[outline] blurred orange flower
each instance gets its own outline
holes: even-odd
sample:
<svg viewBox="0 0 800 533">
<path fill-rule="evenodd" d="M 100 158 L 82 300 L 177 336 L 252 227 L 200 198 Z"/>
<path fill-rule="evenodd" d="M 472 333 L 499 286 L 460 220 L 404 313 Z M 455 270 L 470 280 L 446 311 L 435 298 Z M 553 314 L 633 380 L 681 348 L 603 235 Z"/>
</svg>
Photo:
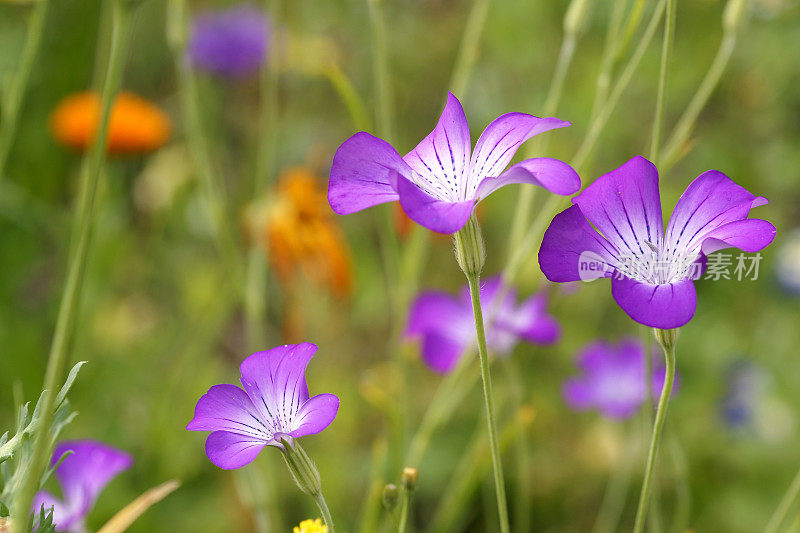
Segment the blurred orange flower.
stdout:
<svg viewBox="0 0 800 533">
<path fill-rule="evenodd" d="M 326 287 L 337 297 L 348 297 L 352 288 L 351 258 L 344 237 L 327 202 L 326 192 L 320 185 L 320 180 L 306 167 L 288 168 L 280 175 L 276 192 L 264 201 L 250 207 L 246 215 L 248 229 L 265 249 L 272 265 L 282 283 L 290 283 L 299 269 L 310 279 Z"/>
<path fill-rule="evenodd" d="M 171 130 L 171 124 L 167 115 L 155 105 L 135 94 L 124 92 L 119 94 L 111 110 L 107 147 L 108 153 L 121 154 L 131 154 L 148 152 L 157 149 L 168 140 Z M 88 148 L 94 140 L 100 113 L 100 98 L 96 92 L 83 92 L 71 95 L 62 100 L 51 115 L 50 126 L 52 134 L 61 143 L 71 148 L 82 151 Z"/>
</svg>

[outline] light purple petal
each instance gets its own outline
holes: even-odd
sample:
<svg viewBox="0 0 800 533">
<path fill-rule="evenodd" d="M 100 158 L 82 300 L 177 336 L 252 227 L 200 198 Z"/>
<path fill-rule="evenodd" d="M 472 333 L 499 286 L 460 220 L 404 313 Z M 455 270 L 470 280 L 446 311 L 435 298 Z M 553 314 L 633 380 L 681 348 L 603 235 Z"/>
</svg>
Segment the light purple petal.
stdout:
<svg viewBox="0 0 800 533">
<path fill-rule="evenodd" d="M 578 206 L 572 206 L 555 217 L 546 231 L 538 254 L 540 266 L 544 274 L 550 281 L 563 282 L 586 280 L 610 276 L 616 263 L 617 252 L 614 246 L 600 236 L 588 222 Z"/>
<path fill-rule="evenodd" d="M 241 381 L 245 391 L 259 411 L 263 420 L 269 420 L 274 424 L 276 432 L 287 433 L 292 429 L 292 418 L 300 409 L 301 405 L 309 399 L 309 394 L 305 379 L 305 371 L 309 362 L 317 350 L 317 346 L 311 343 L 302 343 L 295 345 L 286 345 L 255 353 L 244 360 L 240 365 Z"/>
<path fill-rule="evenodd" d="M 530 342 L 538 344 L 550 344 L 554 343 L 559 339 L 561 330 L 558 321 L 553 317 L 547 313 L 547 297 L 543 294 L 536 294 L 527 300 L 516 310 L 514 319 L 515 323 L 515 330 L 518 335 Z"/>
<path fill-rule="evenodd" d="M 379 204 L 399 200 L 395 187 L 396 175 L 412 176 L 412 171 L 393 147 L 384 141 L 365 132 L 358 132 L 341 145 L 335 154 L 331 170 L 328 194 L 328 200 L 333 210 L 338 214 L 350 214 Z"/>
<path fill-rule="evenodd" d="M 646 326 L 663 329 L 668 329 L 680 327 L 688 323 L 695 313 L 697 302 L 696 292 L 692 280 L 685 280 L 667 284 L 657 285 L 645 284 L 626 277 L 613 277 L 612 282 L 612 296 L 621 308 L 635 321 Z"/>
<path fill-rule="evenodd" d="M 587 382 L 577 378 L 571 378 L 565 382 L 562 391 L 566 403 L 574 410 L 581 411 L 589 409 L 594 405 L 594 391 Z"/>
<path fill-rule="evenodd" d="M 192 23 L 191 33 L 187 49 L 187 56 L 194 66 L 200 69 L 230 77 L 236 77 L 250 74 L 258 70 L 266 57 L 270 32 L 269 22 L 261 11 L 251 6 L 243 5 L 236 7 L 208 12 L 196 16 Z"/>
<path fill-rule="evenodd" d="M 421 182 L 424 187 L 430 187 L 429 194 L 442 198 L 459 199 L 458 193 L 466 184 L 471 148 L 470 131 L 463 109 L 459 101 L 452 93 L 448 93 L 446 105 L 434 130 L 410 152 L 403 159 L 421 178 Z"/>
<path fill-rule="evenodd" d="M 751 208 L 767 204 L 766 198 L 755 196 L 719 171 L 712 170 L 703 173 L 691 183 L 678 201 L 668 224 L 666 241 L 668 250 L 692 250 L 698 248 L 709 232 L 729 223 L 747 218 Z"/>
<path fill-rule="evenodd" d="M 777 230 L 771 223 L 760 219 L 745 219 L 726 224 L 704 234 L 701 247 L 704 254 L 709 254 L 722 249 L 730 247 L 738 248 L 748 253 L 758 252 L 767 246 L 774 240 Z"/>
<path fill-rule="evenodd" d="M 236 433 L 224 431 L 215 431 L 209 435 L 206 441 L 206 454 L 210 461 L 217 466 L 223 469 L 235 469 L 246 465 L 252 462 L 267 444 L 262 440 L 255 440 L 250 437 Z"/>
<path fill-rule="evenodd" d="M 133 465 L 133 458 L 128 454 L 98 441 L 78 441 L 64 442 L 55 447 L 52 460 L 53 465 L 67 452 L 72 452 L 56 467 L 55 476 L 61 486 L 64 505 L 73 519 L 82 519 L 94 504 L 100 493 L 107 484 L 120 473 Z"/>
<path fill-rule="evenodd" d="M 302 405 L 294 420 L 295 424 L 295 429 L 288 434 L 295 438 L 307 435 L 317 434 L 329 426 L 336 416 L 339 406 L 339 398 L 332 394 L 325 393 L 317 395 L 311 398 Z"/>
<path fill-rule="evenodd" d="M 580 178 L 573 168 L 566 163 L 553 158 L 535 158 L 525 160 L 512 166 L 498 177 L 487 177 L 479 184 L 476 194 L 479 201 L 503 186 L 516 183 L 527 183 L 540 186 L 554 194 L 563 195 L 570 195 L 578 191 L 581 186 Z"/>
<path fill-rule="evenodd" d="M 428 291 L 419 295 L 412 304 L 405 336 L 414 338 L 428 332 L 446 333 L 451 336 L 460 336 L 465 329 L 464 324 L 470 329 L 474 323 L 471 309 L 447 293 L 436 291 Z"/>
<path fill-rule="evenodd" d="M 469 345 L 469 341 L 465 342 L 459 342 L 452 337 L 433 332 L 429 332 L 424 335 L 423 340 L 422 352 L 423 360 L 429 368 L 439 373 L 444 374 L 448 373 L 454 369 Z"/>
<path fill-rule="evenodd" d="M 660 249 L 663 239 L 663 219 L 658 184 L 658 175 L 656 167 L 642 156 L 636 156 L 618 168 L 600 177 L 572 200 L 579 207 L 585 216 L 621 254 L 637 257 L 643 256 L 650 252 L 647 242 Z"/>
<path fill-rule="evenodd" d="M 269 420 L 262 417 L 260 412 L 246 392 L 234 385 L 228 384 L 221 384 L 211 387 L 207 393 L 201 397 L 195 408 L 195 415 L 185 429 L 192 431 L 215 431 L 222 430 L 237 433 L 258 440 L 268 441 L 272 439 L 275 429 L 270 425 Z"/>
<path fill-rule="evenodd" d="M 526 114 L 516 112 L 502 115 L 490 123 L 483 132 L 477 142 L 470 161 L 471 170 L 469 191 L 475 191 L 484 178 L 500 176 L 512 159 L 520 145 L 527 140 L 536 135 L 552 129 L 566 127 L 572 124 L 556 118 L 541 118 Z"/>
<path fill-rule="evenodd" d="M 474 208 L 475 200 L 470 200 L 459 202 L 449 202 L 436 199 L 425 192 L 411 181 L 402 176 L 397 176 L 397 182 L 400 204 L 407 215 L 417 223 L 431 230 L 439 233 L 450 234 L 457 232 L 466 224 Z"/>
<path fill-rule="evenodd" d="M 36 493 L 32 503 L 32 513 L 38 516 L 43 506 L 46 513 L 49 508 L 53 507 L 53 523 L 56 527 L 56 531 L 67 531 L 74 525 L 81 523 L 84 519 L 90 508 L 83 502 L 78 502 L 71 508 L 46 490 L 41 490 Z"/>
</svg>

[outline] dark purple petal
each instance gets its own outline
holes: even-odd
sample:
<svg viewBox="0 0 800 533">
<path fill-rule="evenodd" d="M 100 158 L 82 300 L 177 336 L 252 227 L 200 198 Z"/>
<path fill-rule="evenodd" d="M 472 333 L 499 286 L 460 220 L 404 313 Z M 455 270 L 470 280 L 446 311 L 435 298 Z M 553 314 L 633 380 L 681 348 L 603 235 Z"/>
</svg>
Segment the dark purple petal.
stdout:
<svg viewBox="0 0 800 533">
<path fill-rule="evenodd" d="M 726 224 L 704 234 L 701 247 L 704 254 L 709 254 L 728 247 L 735 247 L 749 253 L 758 252 L 767 246 L 774 240 L 777 230 L 771 223 L 760 219 L 745 219 Z"/>
<path fill-rule="evenodd" d="M 514 316 L 515 328 L 516 333 L 521 337 L 532 343 L 539 344 L 550 344 L 554 343 L 559 339 L 561 330 L 558 321 L 552 316 L 547 313 L 547 297 L 543 294 L 536 294 L 531 297 L 522 304 L 516 311 Z"/>
<path fill-rule="evenodd" d="M 555 217 L 546 231 L 538 254 L 540 266 L 544 274 L 550 281 L 563 282 L 586 280 L 610 276 L 616 263 L 617 251 L 612 245 L 600 236 L 588 222 L 578 206 L 572 206 Z"/>
<path fill-rule="evenodd" d="M 475 195 L 479 201 L 503 186 L 516 183 L 527 183 L 540 186 L 554 194 L 563 195 L 570 195 L 578 191 L 581 186 L 580 178 L 575 170 L 566 163 L 553 158 L 535 158 L 525 160 L 512 166 L 498 177 L 486 177 L 479 185 Z"/>
<path fill-rule="evenodd" d="M 536 135 L 552 129 L 566 127 L 572 124 L 556 118 L 541 118 L 522 113 L 508 113 L 499 117 L 489 124 L 483 132 L 477 142 L 471 158 L 470 190 L 475 190 L 484 178 L 500 176 L 512 159 L 520 145 L 527 140 Z"/>
<path fill-rule="evenodd" d="M 450 234 L 457 232 L 466 224 L 474 208 L 475 200 L 470 200 L 459 202 L 449 202 L 436 199 L 425 192 L 412 182 L 402 176 L 398 176 L 397 181 L 400 204 L 407 215 L 417 223 L 431 230 L 439 233 Z"/>
<path fill-rule="evenodd" d="M 302 343 L 295 345 L 286 345 L 255 353 L 244 360 L 240 365 L 241 381 L 245 391 L 261 414 L 261 419 L 271 421 L 277 433 L 287 433 L 293 429 L 292 422 L 294 416 L 309 398 L 309 394 L 305 379 L 305 371 L 309 362 L 317 350 L 317 346 L 311 343 Z"/>
<path fill-rule="evenodd" d="M 197 16 L 193 21 L 187 51 L 191 63 L 197 68 L 225 76 L 234 77 L 250 74 L 258 70 L 266 56 L 270 33 L 269 24 L 262 12 L 251 6 L 242 5 L 233 8 L 206 13 Z"/>
<path fill-rule="evenodd" d="M 459 192 L 466 184 L 471 149 L 470 130 L 463 109 L 459 101 L 452 93 L 448 93 L 446 105 L 434 130 L 410 152 L 403 159 L 420 176 L 425 187 L 430 186 L 429 194 L 457 201 Z"/>
<path fill-rule="evenodd" d="M 61 486 L 65 512 L 68 510 L 74 520 L 82 519 L 94 504 L 100 493 L 107 484 L 120 473 L 132 466 L 133 460 L 131 455 L 100 442 L 86 440 L 65 442 L 55 447 L 52 460 L 53 465 L 67 452 L 72 452 L 56 467 L 55 476 Z"/>
<path fill-rule="evenodd" d="M 663 329 L 678 328 L 688 323 L 695 313 L 697 303 L 696 292 L 692 280 L 685 280 L 667 284 L 657 285 L 646 284 L 626 277 L 613 277 L 612 282 L 612 296 L 621 308 L 635 321 L 646 326 Z"/>
<path fill-rule="evenodd" d="M 275 430 L 269 423 L 268 419 L 263 420 L 259 410 L 245 391 L 236 386 L 229 384 L 222 384 L 211 387 L 207 393 L 201 397 L 196 406 L 194 416 L 185 429 L 192 431 L 214 431 L 223 430 L 244 435 L 256 440 L 261 440 L 265 442 L 271 440 Z"/>
<path fill-rule="evenodd" d="M 396 188 L 397 175 L 411 176 L 413 172 L 393 147 L 384 141 L 365 132 L 359 132 L 348 139 L 339 147 L 334 157 L 330 175 L 328 199 L 333 210 L 338 214 L 350 214 L 379 204 L 398 200 Z"/>
<path fill-rule="evenodd" d="M 425 334 L 423 338 L 422 353 L 423 359 L 427 366 L 438 373 L 445 374 L 451 372 L 456 366 L 461 357 L 465 352 L 471 341 L 460 342 L 452 337 L 434 332 L 430 332 Z"/>
<path fill-rule="evenodd" d="M 412 304 L 405 335 L 412 338 L 428 332 L 449 332 L 451 336 L 453 331 L 460 332 L 465 331 L 464 324 L 471 328 L 473 323 L 471 305 L 467 307 L 449 294 L 437 291 L 429 291 L 419 295 Z"/>
<path fill-rule="evenodd" d="M 562 391 L 563 395 L 568 406 L 574 410 L 579 411 L 587 410 L 593 407 L 595 401 L 594 392 L 590 384 L 582 379 L 572 378 L 565 382 Z"/>
<path fill-rule="evenodd" d="M 618 168 L 600 177 L 572 200 L 579 207 L 584 215 L 621 254 L 638 257 L 645 255 L 651 251 L 648 242 L 660 250 L 663 239 L 663 219 L 658 184 L 658 175 L 656 167 L 642 156 L 636 156 Z"/>
<path fill-rule="evenodd" d="M 678 201 L 668 224 L 666 242 L 669 251 L 682 250 L 694 251 L 706 239 L 709 232 L 735 221 L 746 219 L 751 209 L 768 203 L 765 198 L 755 196 L 719 171 L 712 170 L 703 173 L 691 183 Z"/>
<path fill-rule="evenodd" d="M 317 395 L 311 398 L 303 404 L 297 413 L 294 420 L 294 429 L 288 434 L 295 438 L 319 433 L 329 426 L 335 418 L 339 407 L 339 398 L 332 394 L 325 393 Z"/>
<path fill-rule="evenodd" d="M 213 464 L 223 469 L 236 469 L 251 463 L 267 444 L 262 440 L 255 440 L 250 437 L 236 433 L 224 431 L 215 431 L 209 435 L 206 441 L 206 455 Z"/>
</svg>

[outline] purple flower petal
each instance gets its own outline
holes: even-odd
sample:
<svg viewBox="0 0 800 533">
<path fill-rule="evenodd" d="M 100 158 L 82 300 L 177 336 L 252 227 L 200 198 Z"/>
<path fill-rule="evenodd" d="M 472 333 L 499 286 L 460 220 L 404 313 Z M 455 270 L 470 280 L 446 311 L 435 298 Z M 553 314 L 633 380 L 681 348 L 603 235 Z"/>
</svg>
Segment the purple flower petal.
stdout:
<svg viewBox="0 0 800 533">
<path fill-rule="evenodd" d="M 499 117 L 490 123 L 483 132 L 477 142 L 471 158 L 471 173 L 468 191 L 475 191 L 484 178 L 500 176 L 515 155 L 517 150 L 522 143 L 534 136 L 552 129 L 570 126 L 571 123 L 555 118 L 541 118 L 522 113 L 508 113 Z"/>
<path fill-rule="evenodd" d="M 658 184 L 658 174 L 655 166 L 643 157 L 636 156 L 618 168 L 599 178 L 573 199 L 573 203 L 578 206 L 584 215 L 621 254 L 638 257 L 649 254 L 648 242 L 656 248 L 660 248 L 663 240 L 663 219 Z"/>
<path fill-rule="evenodd" d="M 514 315 L 515 330 L 518 335 L 530 342 L 543 345 L 552 344 L 558 341 L 561 331 L 558 321 L 553 317 L 547 314 L 547 297 L 543 294 L 536 294 L 523 303 Z"/>
<path fill-rule="evenodd" d="M 447 293 L 436 291 L 429 291 L 420 294 L 412 304 L 405 336 L 415 337 L 431 331 L 445 331 L 450 332 L 452 336 L 463 336 L 464 332 L 469 333 L 473 323 L 471 308 L 468 308 Z"/>
<path fill-rule="evenodd" d="M 647 284 L 625 277 L 613 277 L 612 282 L 612 296 L 619 306 L 635 321 L 646 326 L 663 329 L 678 328 L 688 323 L 695 313 L 697 302 L 695 287 L 692 280 L 686 280 L 658 285 Z"/>
<path fill-rule="evenodd" d="M 56 527 L 56 531 L 69 531 L 72 527 L 83 523 L 86 515 L 90 509 L 90 506 L 83 497 L 80 502 L 72 502 L 70 507 L 52 494 L 44 490 L 40 490 L 35 496 L 32 503 L 32 513 L 38 516 L 42 508 L 46 511 L 52 507 L 53 509 L 53 523 Z"/>
<path fill-rule="evenodd" d="M 358 132 L 340 146 L 334 157 L 330 175 L 328 199 L 333 210 L 338 214 L 350 214 L 380 204 L 398 200 L 396 188 L 397 175 L 411 176 L 412 170 L 392 146 L 380 139 L 364 132 Z"/>
<path fill-rule="evenodd" d="M 261 422 L 260 412 L 246 392 L 234 385 L 228 384 L 221 384 L 211 387 L 207 393 L 201 397 L 195 408 L 195 415 L 185 429 L 192 431 L 214 431 L 223 430 L 262 440 L 266 442 L 271 440 L 276 429 Z"/>
<path fill-rule="evenodd" d="M 466 181 L 466 175 L 469 171 L 469 164 L 471 149 L 470 131 L 462 106 L 458 100 L 452 93 L 448 93 L 446 105 L 435 129 L 409 153 L 403 159 L 421 178 L 421 183 L 429 194 L 454 201 L 463 199 L 460 188 Z"/>
<path fill-rule="evenodd" d="M 325 393 L 314 396 L 304 403 L 296 414 L 294 423 L 295 429 L 288 434 L 296 438 L 321 432 L 330 425 L 335 418 L 339 407 L 339 398 L 332 394 Z"/>
<path fill-rule="evenodd" d="M 435 332 L 429 332 L 423 337 L 422 356 L 424 361 L 428 367 L 437 372 L 443 374 L 449 373 L 455 368 L 460 358 L 465 352 L 470 343 L 460 343 L 452 337 Z"/>
<path fill-rule="evenodd" d="M 479 201 L 503 186 L 518 183 L 527 183 L 540 186 L 552 193 L 560 195 L 570 195 L 578 191 L 581 186 L 580 178 L 575 170 L 566 163 L 552 158 L 535 158 L 525 160 L 512 166 L 498 177 L 487 177 L 479 184 L 476 194 Z"/>
<path fill-rule="evenodd" d="M 774 240 L 777 230 L 771 223 L 760 219 L 745 219 L 726 224 L 704 234 L 701 248 L 704 254 L 709 254 L 728 247 L 735 247 L 749 253 L 758 252 L 767 246 Z"/>
<path fill-rule="evenodd" d="M 666 240 L 668 250 L 693 250 L 699 246 L 709 233 L 731 222 L 746 219 L 751 209 L 768 203 L 765 198 L 755 196 L 719 171 L 711 170 L 700 175 L 689 185 L 678 201 L 668 224 Z"/>
<path fill-rule="evenodd" d="M 450 202 L 437 199 L 429 195 L 411 181 L 402 176 L 398 176 L 397 183 L 400 204 L 407 215 L 417 223 L 435 232 L 446 234 L 452 234 L 461 229 L 467 222 L 474 208 L 475 200 L 469 200 L 458 202 Z"/>
<path fill-rule="evenodd" d="M 251 463 L 268 443 L 262 440 L 257 440 L 242 434 L 225 431 L 215 431 L 209 435 L 206 441 L 206 455 L 213 464 L 223 469 L 236 469 Z"/>
<path fill-rule="evenodd" d="M 594 279 L 611 276 L 616 263 L 617 252 L 613 245 L 601 237 L 588 222 L 578 206 L 572 206 L 555 217 L 546 231 L 538 254 L 540 266 L 544 274 L 550 281 L 563 282 Z"/>
</svg>

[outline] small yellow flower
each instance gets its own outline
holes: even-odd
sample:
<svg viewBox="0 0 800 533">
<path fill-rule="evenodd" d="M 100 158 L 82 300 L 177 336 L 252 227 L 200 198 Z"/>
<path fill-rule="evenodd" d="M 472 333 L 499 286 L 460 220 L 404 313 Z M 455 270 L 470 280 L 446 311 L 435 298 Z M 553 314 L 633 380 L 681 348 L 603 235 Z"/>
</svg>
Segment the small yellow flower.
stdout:
<svg viewBox="0 0 800 533">
<path fill-rule="evenodd" d="M 314 520 L 308 519 L 303 521 L 297 526 L 293 528 L 293 533 L 328 533 L 328 527 L 322 523 L 321 519 L 318 518 Z"/>
</svg>

